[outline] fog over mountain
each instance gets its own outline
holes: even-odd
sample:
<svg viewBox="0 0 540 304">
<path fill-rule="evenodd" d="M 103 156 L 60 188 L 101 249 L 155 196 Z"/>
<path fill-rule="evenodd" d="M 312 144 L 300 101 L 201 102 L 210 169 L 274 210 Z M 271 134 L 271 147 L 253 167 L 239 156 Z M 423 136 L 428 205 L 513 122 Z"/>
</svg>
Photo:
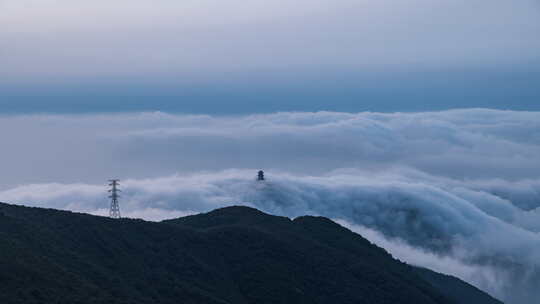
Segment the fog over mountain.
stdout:
<svg viewBox="0 0 540 304">
<path fill-rule="evenodd" d="M 3 157 L 0 162 L 4 172 L 14 172 L 0 177 L 0 201 L 71 210 L 106 215 L 108 206 L 105 183 L 108 178 L 117 177 L 122 179 L 121 209 L 124 216 L 157 220 L 201 212 L 233 204 L 253 206 L 270 213 L 292 217 L 307 214 L 327 216 L 337 220 L 383 247 L 402 260 L 458 276 L 510 303 L 528 303 L 540 297 L 537 287 L 540 280 L 540 113 L 475 109 L 419 113 L 282 113 L 242 116 L 203 116 L 150 113 L 87 115 L 39 115 L 5 116 L 0 118 Z M 263 168 L 268 178 L 264 183 L 255 181 L 256 170 Z"/>
<path fill-rule="evenodd" d="M 108 215 L 107 179 L 121 179 L 121 215 L 155 221 L 203 212 L 234 204 L 251 206 L 273 214 L 294 217 L 307 214 L 326 216 L 358 232 L 404 261 L 455 275 L 512 304 L 529 304 L 540 300 L 540 76 L 540 1 L 536 0 L 339 0 L 223 0 L 115 0 L 2 0 L 0 8 L 0 202 L 64 209 L 100 215 Z M 268 180 L 258 183 L 254 176 L 262 168 Z"/>
</svg>

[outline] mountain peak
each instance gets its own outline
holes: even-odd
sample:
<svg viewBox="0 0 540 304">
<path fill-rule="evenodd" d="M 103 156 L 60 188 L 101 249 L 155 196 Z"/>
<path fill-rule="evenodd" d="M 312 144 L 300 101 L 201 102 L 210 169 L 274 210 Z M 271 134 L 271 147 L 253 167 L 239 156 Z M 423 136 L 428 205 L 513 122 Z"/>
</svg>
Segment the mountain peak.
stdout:
<svg viewBox="0 0 540 304">
<path fill-rule="evenodd" d="M 247 206 L 237 205 L 232 205 L 234 206 L 229 206 L 216 209 L 207 213 L 210 215 L 216 215 L 237 216 L 252 216 L 269 215 L 255 208 Z"/>
</svg>

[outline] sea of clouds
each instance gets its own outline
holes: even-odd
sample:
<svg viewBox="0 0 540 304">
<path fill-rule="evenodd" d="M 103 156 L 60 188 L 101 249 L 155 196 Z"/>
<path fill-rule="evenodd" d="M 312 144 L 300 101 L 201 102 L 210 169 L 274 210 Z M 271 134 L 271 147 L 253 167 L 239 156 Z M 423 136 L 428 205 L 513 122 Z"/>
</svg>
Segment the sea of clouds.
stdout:
<svg viewBox="0 0 540 304">
<path fill-rule="evenodd" d="M 157 220 L 182 216 L 234 204 L 253 206 L 270 213 L 293 217 L 310 214 L 330 217 L 385 248 L 399 259 L 457 276 L 510 303 L 528 303 L 539 298 L 540 270 L 540 113 L 473 109 L 422 113 L 282 113 L 239 116 L 200 116 L 159 113 L 0 116 L 3 157 L 0 161 L 4 173 L 0 179 L 0 201 L 108 215 L 106 180 L 113 177 L 122 178 L 121 209 L 123 216 Z M 258 168 L 266 171 L 267 180 L 259 183 L 255 178 Z"/>
</svg>

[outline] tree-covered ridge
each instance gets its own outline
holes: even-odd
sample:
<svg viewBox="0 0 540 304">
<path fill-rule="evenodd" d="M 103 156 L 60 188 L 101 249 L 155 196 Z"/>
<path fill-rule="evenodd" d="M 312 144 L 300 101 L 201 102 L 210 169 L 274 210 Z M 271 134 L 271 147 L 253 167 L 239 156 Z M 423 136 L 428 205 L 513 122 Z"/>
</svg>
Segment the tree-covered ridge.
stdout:
<svg viewBox="0 0 540 304">
<path fill-rule="evenodd" d="M 112 219 L 63 211 L 0 204 L 0 297 L 2 303 L 230 303 L 238 304 L 263 303 L 500 303 L 466 283 L 426 270 L 422 271 L 393 259 L 390 255 L 358 235 L 325 218 L 317 217 L 302 217 L 292 220 L 282 217 L 272 216 L 247 207 L 230 207 L 203 214 L 157 223 L 131 219 Z M 466 298 L 475 293 L 474 302 Z"/>
</svg>

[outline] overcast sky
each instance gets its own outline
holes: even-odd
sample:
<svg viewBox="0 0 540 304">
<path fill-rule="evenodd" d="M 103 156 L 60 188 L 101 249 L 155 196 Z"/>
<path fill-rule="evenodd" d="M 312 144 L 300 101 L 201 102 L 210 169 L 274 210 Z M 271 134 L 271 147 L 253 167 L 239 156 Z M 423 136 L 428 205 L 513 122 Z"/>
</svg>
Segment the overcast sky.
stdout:
<svg viewBox="0 0 540 304">
<path fill-rule="evenodd" d="M 122 178 L 121 210 L 125 216 L 156 220 L 191 214 L 233 204 L 251 205 L 271 213 L 293 217 L 305 214 L 326 215 L 359 232 L 405 261 L 458 276 L 512 304 L 528 304 L 540 297 L 540 117 L 540 2 L 536 0 L 161 0 L 0 0 L 0 201 L 107 215 L 106 179 Z M 254 179 L 258 169 L 267 170 L 267 183 L 257 183 Z"/>
<path fill-rule="evenodd" d="M 492 107 L 506 109 L 538 110 L 540 93 L 540 3 L 536 0 L 441 0 L 379 0 L 305 0 L 293 1 L 239 0 L 133 1 L 25 0 L 1 0 L 0 7 L 0 101 L 4 112 L 92 112 L 139 110 L 158 110 L 191 113 L 235 113 L 268 112 L 283 110 L 388 111 L 436 110 L 460 107 Z"/>
</svg>

